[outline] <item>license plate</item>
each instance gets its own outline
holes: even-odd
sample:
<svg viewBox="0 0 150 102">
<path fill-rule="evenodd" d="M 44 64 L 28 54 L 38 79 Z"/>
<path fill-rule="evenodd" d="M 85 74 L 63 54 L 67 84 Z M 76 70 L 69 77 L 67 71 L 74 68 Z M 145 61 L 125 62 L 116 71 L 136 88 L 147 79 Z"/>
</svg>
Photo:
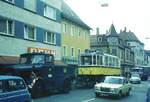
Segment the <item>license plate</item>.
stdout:
<svg viewBox="0 0 150 102">
<path fill-rule="evenodd" d="M 105 93 L 101 93 L 101 96 L 107 96 L 109 95 Z"/>
</svg>

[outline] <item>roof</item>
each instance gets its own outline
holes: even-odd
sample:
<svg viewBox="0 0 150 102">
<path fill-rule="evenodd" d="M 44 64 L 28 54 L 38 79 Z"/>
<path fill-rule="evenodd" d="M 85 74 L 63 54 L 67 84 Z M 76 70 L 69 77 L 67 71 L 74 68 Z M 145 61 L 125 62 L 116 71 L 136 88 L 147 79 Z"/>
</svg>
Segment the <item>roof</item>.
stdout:
<svg viewBox="0 0 150 102">
<path fill-rule="evenodd" d="M 140 41 L 133 32 L 129 31 L 130 32 L 122 31 L 124 32 L 120 32 L 119 37 L 124 40 L 127 41 L 134 41 L 142 43 Z"/>
<path fill-rule="evenodd" d="M 111 24 L 111 26 L 109 30 L 108 36 L 114 37 L 118 37 L 118 35 L 114 26 L 114 24 Z"/>
<path fill-rule="evenodd" d="M 79 25 L 90 30 L 91 28 L 81 20 L 73 10 L 63 1 L 62 4 L 62 17 L 66 18 L 67 20 L 71 20 L 70 21 Z"/>
<path fill-rule="evenodd" d="M 11 79 L 23 79 L 21 77 L 13 76 L 2 75 L 1 77 L 0 75 L 0 80 L 4 80 Z"/>
</svg>

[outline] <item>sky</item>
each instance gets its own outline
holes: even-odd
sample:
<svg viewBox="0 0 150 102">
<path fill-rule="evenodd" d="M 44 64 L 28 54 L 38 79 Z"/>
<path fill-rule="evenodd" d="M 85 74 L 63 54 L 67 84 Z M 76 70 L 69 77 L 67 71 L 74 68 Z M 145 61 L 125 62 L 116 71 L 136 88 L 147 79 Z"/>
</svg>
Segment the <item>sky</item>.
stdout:
<svg viewBox="0 0 150 102">
<path fill-rule="evenodd" d="M 150 50 L 150 8 L 150 0 L 64 0 L 72 9 L 86 24 L 90 26 L 93 30 L 92 34 L 95 34 L 95 31 L 96 27 L 99 27 L 101 35 L 102 34 L 103 34 L 109 29 L 111 24 L 113 23 L 115 27 L 117 32 L 119 33 L 121 29 L 123 30 L 125 26 L 127 29 L 127 31 L 132 31 L 139 39 L 139 40 L 145 44 L 145 47 L 143 47 L 147 50 Z M 106 4 L 107 2 L 108 6 L 106 7 L 102 7 L 101 4 Z"/>
</svg>

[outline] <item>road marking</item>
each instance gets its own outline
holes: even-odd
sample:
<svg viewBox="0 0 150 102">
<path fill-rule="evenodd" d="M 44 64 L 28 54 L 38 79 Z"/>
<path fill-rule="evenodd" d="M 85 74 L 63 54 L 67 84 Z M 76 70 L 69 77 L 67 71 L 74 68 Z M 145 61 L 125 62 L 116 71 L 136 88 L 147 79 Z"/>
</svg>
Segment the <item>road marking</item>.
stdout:
<svg viewBox="0 0 150 102">
<path fill-rule="evenodd" d="M 88 99 L 81 102 L 89 102 L 95 100 L 95 98 L 90 98 L 92 99 Z"/>
</svg>

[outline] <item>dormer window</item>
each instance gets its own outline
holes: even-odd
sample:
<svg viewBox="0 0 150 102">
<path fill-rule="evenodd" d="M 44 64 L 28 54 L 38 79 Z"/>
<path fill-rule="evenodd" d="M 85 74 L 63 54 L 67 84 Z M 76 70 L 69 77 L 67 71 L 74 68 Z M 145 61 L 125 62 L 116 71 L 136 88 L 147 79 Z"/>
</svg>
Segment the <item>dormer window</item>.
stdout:
<svg viewBox="0 0 150 102">
<path fill-rule="evenodd" d="M 102 42 L 102 37 L 98 37 L 97 41 L 98 39 L 98 42 Z"/>
</svg>

